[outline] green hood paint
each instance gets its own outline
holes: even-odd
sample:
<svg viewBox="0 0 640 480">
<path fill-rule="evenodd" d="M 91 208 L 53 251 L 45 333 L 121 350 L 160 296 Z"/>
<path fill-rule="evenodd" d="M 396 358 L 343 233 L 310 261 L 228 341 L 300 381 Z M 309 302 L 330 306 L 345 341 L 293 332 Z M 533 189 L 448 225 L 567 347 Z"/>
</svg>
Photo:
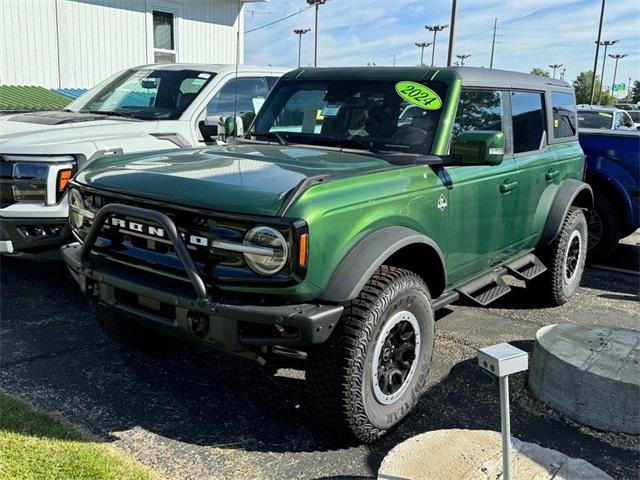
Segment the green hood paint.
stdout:
<svg viewBox="0 0 640 480">
<path fill-rule="evenodd" d="M 283 203 L 288 193 L 306 178 L 328 174 L 331 180 L 399 168 L 383 160 L 367 155 L 292 146 L 258 145 L 246 145 L 174 150 L 161 152 L 107 157 L 94 161 L 76 176 L 76 181 L 87 186 L 137 197 L 160 200 L 181 205 L 221 211 L 261 215 L 275 215 Z"/>
</svg>

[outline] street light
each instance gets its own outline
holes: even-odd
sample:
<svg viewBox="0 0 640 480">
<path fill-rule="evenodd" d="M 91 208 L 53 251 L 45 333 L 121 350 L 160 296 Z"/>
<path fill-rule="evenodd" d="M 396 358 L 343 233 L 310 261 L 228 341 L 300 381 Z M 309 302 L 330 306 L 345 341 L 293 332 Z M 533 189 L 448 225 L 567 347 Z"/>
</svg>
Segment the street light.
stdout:
<svg viewBox="0 0 640 480">
<path fill-rule="evenodd" d="M 420 67 L 424 67 L 424 60 L 423 62 L 425 48 L 431 45 L 433 43 L 429 42 L 415 42 L 415 45 L 420 48 L 421 48 Z"/>
<path fill-rule="evenodd" d="M 436 36 L 437 32 L 441 31 L 448 27 L 448 25 L 444 24 L 446 25 L 426 25 L 425 28 L 429 31 L 433 32 L 432 53 L 432 58 L 431 65 L 433 68 L 434 64 L 435 56 Z"/>
<path fill-rule="evenodd" d="M 308 5 L 315 6 L 315 30 L 314 35 L 315 33 L 314 50 L 314 67 L 317 67 L 318 53 L 318 16 L 319 6 L 324 4 L 329 0 L 307 0 Z"/>
<path fill-rule="evenodd" d="M 464 63 L 465 59 L 470 57 L 472 55 L 470 54 L 462 54 L 460 55 L 456 55 L 456 57 L 460 59 L 460 65 L 463 66 L 464 66 Z"/>
<path fill-rule="evenodd" d="M 294 33 L 298 35 L 299 37 L 298 61 L 298 68 L 300 68 L 301 64 L 301 43 L 302 35 L 303 35 L 307 33 L 312 29 L 307 28 L 305 29 L 294 29 Z"/>
<path fill-rule="evenodd" d="M 613 95 L 615 100 L 615 92 L 614 90 L 615 86 L 615 82 L 617 73 L 618 61 L 623 58 L 627 56 L 627 54 L 609 54 L 609 57 L 615 59 L 614 75 L 613 78 L 612 86 L 611 90 Z"/>
<path fill-rule="evenodd" d="M 608 46 L 611 46 L 619 42 L 619 40 L 606 40 L 600 42 L 600 45 L 605 47 L 604 52 L 602 70 L 601 77 L 601 83 L 598 96 L 598 104 L 600 104 L 603 85 L 604 83 L 604 75 L 606 59 Z"/>
<path fill-rule="evenodd" d="M 556 70 L 564 65 L 562 64 L 550 64 L 549 67 L 553 69 L 553 78 L 555 79 Z"/>
</svg>

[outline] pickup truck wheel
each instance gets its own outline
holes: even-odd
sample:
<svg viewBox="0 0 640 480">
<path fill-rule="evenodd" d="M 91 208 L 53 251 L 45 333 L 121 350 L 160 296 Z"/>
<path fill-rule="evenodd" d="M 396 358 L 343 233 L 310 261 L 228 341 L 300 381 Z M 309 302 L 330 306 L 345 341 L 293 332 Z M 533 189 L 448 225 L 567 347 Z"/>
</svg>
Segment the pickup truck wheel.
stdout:
<svg viewBox="0 0 640 480">
<path fill-rule="evenodd" d="M 130 318 L 121 314 L 109 307 L 92 302 L 91 306 L 96 322 L 104 334 L 113 340 L 125 346 L 140 350 L 149 352 L 154 351 L 170 351 L 175 344 L 169 337 L 163 335 L 152 329 L 144 327 Z"/>
<path fill-rule="evenodd" d="M 580 208 L 571 207 L 564 221 L 559 235 L 542 256 L 546 261 L 547 272 L 534 281 L 538 291 L 543 295 L 546 302 L 553 306 L 560 306 L 567 302 L 579 286 L 585 265 L 588 237 L 587 221 L 584 213 Z"/>
<path fill-rule="evenodd" d="M 614 205 L 608 197 L 600 192 L 596 192 L 594 196 L 594 209 L 588 213 L 589 241 L 588 248 L 589 257 L 596 259 L 606 258 L 617 246 L 620 238 L 620 227 L 619 214 Z"/>
<path fill-rule="evenodd" d="M 394 267 L 382 266 L 372 277 L 355 300 L 349 303 L 336 329 L 327 343 L 315 346 L 310 350 L 307 361 L 307 378 L 309 402 L 323 424 L 349 434 L 366 443 L 375 441 L 406 417 L 418 401 L 425 385 L 432 358 L 434 338 L 434 316 L 428 289 L 424 281 L 415 273 Z"/>
</svg>

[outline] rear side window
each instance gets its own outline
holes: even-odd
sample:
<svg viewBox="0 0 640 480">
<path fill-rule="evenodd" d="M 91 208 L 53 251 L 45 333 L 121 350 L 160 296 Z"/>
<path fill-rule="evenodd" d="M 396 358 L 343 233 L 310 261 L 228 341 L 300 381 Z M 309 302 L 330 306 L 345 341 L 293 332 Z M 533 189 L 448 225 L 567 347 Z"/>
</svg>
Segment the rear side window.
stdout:
<svg viewBox="0 0 640 480">
<path fill-rule="evenodd" d="M 545 129 L 545 119 L 543 94 L 535 92 L 513 92 L 511 96 L 511 104 L 513 128 L 513 145 L 515 154 L 542 149 Z"/>
<path fill-rule="evenodd" d="M 575 137 L 577 129 L 576 120 L 577 117 L 575 104 L 573 95 L 570 93 L 556 92 L 552 92 L 553 125 L 554 131 L 554 138 L 558 139 L 560 138 Z"/>
<path fill-rule="evenodd" d="M 453 126 L 453 136 L 454 138 L 462 133 L 473 131 L 503 131 L 503 94 L 501 91 L 489 90 L 463 90 L 461 93 L 457 112 L 455 122 Z"/>
</svg>

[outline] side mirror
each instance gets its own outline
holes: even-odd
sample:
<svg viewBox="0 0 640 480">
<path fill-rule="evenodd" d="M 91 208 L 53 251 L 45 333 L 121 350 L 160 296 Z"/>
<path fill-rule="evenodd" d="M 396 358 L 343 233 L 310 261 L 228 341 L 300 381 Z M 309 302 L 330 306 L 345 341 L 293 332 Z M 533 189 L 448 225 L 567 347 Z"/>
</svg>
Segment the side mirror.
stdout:
<svg viewBox="0 0 640 480">
<path fill-rule="evenodd" d="M 458 157 L 459 161 L 458 165 L 498 165 L 502 162 L 504 157 L 505 139 L 503 132 L 495 131 L 472 131 L 460 134 L 453 139 L 450 150 L 451 155 Z"/>
<path fill-rule="evenodd" d="M 229 116 L 224 119 L 223 124 L 224 137 L 238 137 L 244 135 L 244 123 L 242 117 L 238 116 L 234 117 L 233 116 Z"/>
</svg>

